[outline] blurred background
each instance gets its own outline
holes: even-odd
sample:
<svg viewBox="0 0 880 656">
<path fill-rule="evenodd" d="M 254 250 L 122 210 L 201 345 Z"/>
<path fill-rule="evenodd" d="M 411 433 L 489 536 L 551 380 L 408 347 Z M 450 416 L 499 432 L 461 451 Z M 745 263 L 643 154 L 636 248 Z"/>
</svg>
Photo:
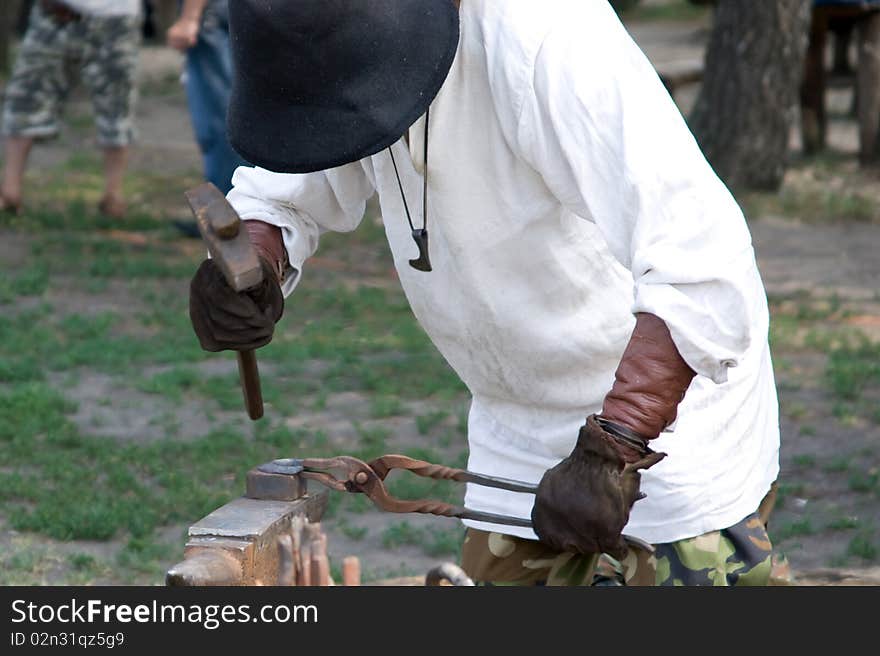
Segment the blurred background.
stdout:
<svg viewBox="0 0 880 656">
<path fill-rule="evenodd" d="M 162 584 L 166 569 L 182 558 L 187 526 L 243 492 L 244 474 L 253 466 L 279 457 L 348 454 L 367 458 L 396 451 L 458 467 L 465 463 L 466 391 L 418 327 L 398 284 L 375 203 L 356 234 L 326 237 L 273 342 L 260 353 L 267 416 L 254 424 L 243 414 L 234 358 L 200 351 L 187 316 L 188 283 L 205 249 L 181 227 L 191 218 L 182 193 L 205 179 L 204 155 L 196 141 L 185 90 L 186 56 L 166 44 L 166 32 L 177 18 L 177 2 L 145 1 L 137 74 L 136 138 L 123 183 L 127 208 L 119 217 L 98 210 L 106 185 L 92 107 L 82 84 L 71 88 L 57 138 L 36 142 L 25 170 L 21 211 L 0 214 L 0 584 Z M 710 160 L 745 209 L 772 308 L 771 339 L 781 406 L 783 441 L 780 501 L 769 531 L 802 581 L 880 583 L 880 194 L 877 142 L 880 120 L 880 2 L 617 0 L 613 5 L 666 84 Z M 455 560 L 463 531 L 455 520 L 383 515 L 359 498 L 335 495 L 324 522 L 335 579 L 343 554 L 360 557 L 365 581 L 423 573 L 437 562 Z M 0 90 L 4 92 L 27 26 L 28 0 L 4 0 L 0 13 Z M 398 495 L 460 500 L 460 487 L 402 478 L 391 487 Z"/>
</svg>

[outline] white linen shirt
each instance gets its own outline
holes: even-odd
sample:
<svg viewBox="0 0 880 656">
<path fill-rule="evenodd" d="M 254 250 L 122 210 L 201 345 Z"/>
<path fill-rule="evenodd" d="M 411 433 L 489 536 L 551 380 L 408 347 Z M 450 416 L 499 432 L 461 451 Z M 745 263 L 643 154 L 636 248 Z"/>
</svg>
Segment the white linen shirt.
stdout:
<svg viewBox="0 0 880 656">
<path fill-rule="evenodd" d="M 649 63 L 605 0 L 468 0 L 461 5 L 461 46 L 446 82 L 430 108 L 429 202 L 431 273 L 413 270 L 407 260 L 417 256 L 388 151 L 326 172 L 289 176 L 251 167 L 237 169 L 229 199 L 243 217 L 280 226 L 295 274 L 283 286 L 290 295 L 324 231 L 354 231 L 363 217 L 366 201 L 377 191 L 395 264 L 415 316 L 473 395 L 468 424 L 469 469 L 485 474 L 534 482 L 571 451 L 586 416 L 599 411 L 633 327 L 635 312 L 650 312 L 664 319 L 682 356 L 698 374 L 679 409 L 676 427 L 651 443 L 669 457 L 643 474 L 641 487 L 648 497 L 635 504 L 626 532 L 654 543 L 665 543 L 728 527 L 755 511 L 778 474 L 779 435 L 776 394 L 768 342 L 768 309 L 747 225 L 739 207 L 704 158 L 678 110 Z M 393 149 L 416 225 L 421 225 L 423 117 Z M 468 485 L 465 501 L 470 509 L 529 518 L 534 496 Z M 535 539 L 531 529 L 467 522 L 469 526 Z"/>
<path fill-rule="evenodd" d="M 64 4 L 81 13 L 92 16 L 104 17 L 117 16 L 138 16 L 141 12 L 141 0 L 64 0 Z"/>
</svg>

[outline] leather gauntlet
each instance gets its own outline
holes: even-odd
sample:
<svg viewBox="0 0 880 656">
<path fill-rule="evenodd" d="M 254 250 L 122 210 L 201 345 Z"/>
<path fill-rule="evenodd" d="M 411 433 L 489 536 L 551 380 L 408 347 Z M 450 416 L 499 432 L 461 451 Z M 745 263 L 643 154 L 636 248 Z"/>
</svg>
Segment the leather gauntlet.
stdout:
<svg viewBox="0 0 880 656">
<path fill-rule="evenodd" d="M 558 552 L 572 552 L 584 554 L 606 553 L 619 559 L 625 556 L 627 548 L 621 536 L 633 504 L 643 496 L 640 492 L 640 470 L 649 468 L 664 458 L 665 454 L 645 449 L 638 460 L 629 463 L 619 454 L 615 438 L 602 429 L 595 416 L 591 416 L 580 430 L 577 443 L 570 456 L 545 473 L 539 485 L 531 517 L 534 529 L 540 540 Z"/>
<path fill-rule="evenodd" d="M 243 221 L 244 226 L 248 233 L 249 238 L 258 256 L 269 263 L 279 284 L 283 283 L 289 268 L 287 253 L 283 241 L 281 229 L 276 226 L 257 220 Z"/>
<path fill-rule="evenodd" d="M 653 314 L 641 313 L 636 315 L 636 326 L 616 372 L 614 385 L 605 398 L 601 416 L 632 431 L 646 439 L 654 439 L 676 418 L 678 406 L 696 374 L 681 357 L 664 322 Z"/>
</svg>

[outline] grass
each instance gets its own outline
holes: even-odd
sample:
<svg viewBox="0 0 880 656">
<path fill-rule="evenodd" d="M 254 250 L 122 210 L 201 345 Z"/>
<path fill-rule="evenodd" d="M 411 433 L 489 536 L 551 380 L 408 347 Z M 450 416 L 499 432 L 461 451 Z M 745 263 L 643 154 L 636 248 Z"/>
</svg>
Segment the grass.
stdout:
<svg viewBox="0 0 880 656">
<path fill-rule="evenodd" d="M 789 497 L 802 497 L 806 491 L 806 487 L 800 483 L 786 481 L 780 483 L 777 490 L 777 501 L 781 506 Z"/>
<path fill-rule="evenodd" d="M 798 402 L 788 402 L 783 400 L 781 403 L 781 412 L 793 420 L 799 421 L 804 419 L 809 413 L 809 410 L 805 404 Z"/>
<path fill-rule="evenodd" d="M 880 413 L 878 401 L 880 394 L 880 343 L 872 341 L 862 335 L 857 336 L 832 346 L 828 350 L 828 359 L 823 381 L 833 400 L 832 414 L 846 426 L 854 426 L 861 422 L 880 424 Z"/>
<path fill-rule="evenodd" d="M 774 541 L 781 542 L 796 537 L 813 535 L 816 531 L 810 518 L 802 518 L 781 525 L 772 529 L 772 537 Z"/>
<path fill-rule="evenodd" d="M 875 541 L 873 531 L 868 530 L 864 530 L 852 538 L 847 547 L 846 555 L 849 556 L 859 558 L 865 561 L 874 562 L 880 553 L 880 549 Z"/>
<path fill-rule="evenodd" d="M 419 434 L 424 435 L 428 435 L 433 429 L 439 425 L 448 417 L 449 413 L 445 411 L 436 411 L 423 415 L 416 416 L 416 424 Z"/>
<path fill-rule="evenodd" d="M 0 396 L 0 427 L 0 453 L 4 462 L 16 462 L 16 470 L 0 473 L 0 499 L 7 511 L 9 524 L 17 530 L 37 532 L 59 540 L 107 540 L 123 536 L 145 541 L 160 527 L 200 517 L 241 493 L 245 471 L 254 464 L 271 459 L 279 447 L 292 441 L 308 442 L 308 436 L 278 429 L 259 432 L 252 440 L 233 430 L 217 430 L 194 441 L 159 440 L 149 444 L 122 444 L 113 440 L 82 435 L 65 416 L 72 408 L 58 393 L 42 384 L 34 384 Z"/>
<path fill-rule="evenodd" d="M 871 472 L 855 472 L 851 474 L 848 480 L 848 485 L 849 489 L 855 492 L 867 493 L 880 491 L 880 486 L 877 485 L 880 483 L 880 474 L 876 470 Z"/>
<path fill-rule="evenodd" d="M 405 411 L 402 401 L 396 396 L 390 396 L 378 395 L 371 398 L 371 416 L 375 418 L 384 418 L 402 415 Z"/>
<path fill-rule="evenodd" d="M 770 336 L 771 348 L 776 356 L 781 408 L 784 414 L 794 421 L 805 422 L 814 416 L 814 406 L 797 398 L 795 393 L 804 387 L 803 383 L 813 377 L 811 372 L 792 370 L 789 360 L 799 354 L 820 354 L 826 359 L 819 379 L 831 403 L 830 413 L 846 427 L 880 423 L 880 341 L 847 324 L 845 320 L 855 311 L 852 302 L 845 302 L 837 293 L 825 298 L 815 298 L 808 291 L 782 296 L 771 296 L 769 300 L 772 318 Z"/>
<path fill-rule="evenodd" d="M 875 201 L 855 192 L 846 192 L 830 190 L 803 190 L 799 191 L 783 191 L 779 198 L 781 210 L 784 215 L 800 217 L 804 220 L 822 221 L 833 220 L 867 222 L 877 219 L 878 215 Z"/>
<path fill-rule="evenodd" d="M 861 526 L 861 522 L 857 518 L 849 517 L 840 517 L 828 522 L 827 529 L 835 531 L 844 531 L 858 528 Z"/>
<path fill-rule="evenodd" d="M 880 219 L 880 212 L 874 199 L 856 189 L 838 188 L 821 180 L 809 185 L 785 185 L 779 192 L 773 193 L 750 192 L 742 194 L 740 198 L 746 215 L 752 217 L 771 216 L 794 217 L 801 221 L 809 223 L 864 222 L 874 222 Z"/>
<path fill-rule="evenodd" d="M 409 566 L 402 561 L 397 567 L 367 568 L 362 570 L 362 583 L 369 584 L 378 581 L 408 577 L 424 577 L 425 573 Z"/>
<path fill-rule="evenodd" d="M 423 530 L 413 526 L 407 521 L 401 521 L 390 526 L 383 531 L 381 538 L 383 546 L 389 549 L 394 549 L 403 546 L 420 545 L 423 540 Z"/>
<path fill-rule="evenodd" d="M 194 367 L 184 367 L 176 366 L 171 369 L 146 378 L 138 383 L 137 388 L 147 393 L 158 394 L 179 402 L 183 399 L 185 393 L 199 389 L 202 379 L 200 374 Z M 212 390 L 217 387 L 208 387 Z"/>
<path fill-rule="evenodd" d="M 20 271 L 5 278 L 0 285 L 0 302 L 9 303 L 19 296 L 27 297 L 40 296 L 45 292 L 49 284 L 49 274 L 48 267 L 43 263 L 31 263 Z"/>
<path fill-rule="evenodd" d="M 837 473 L 846 472 L 851 466 L 851 458 L 844 456 L 837 456 L 829 461 L 828 463 L 823 466 L 823 471 L 830 473 Z"/>
<path fill-rule="evenodd" d="M 0 585 L 14 585 L 31 586 L 52 584 L 57 585 L 89 585 L 98 580 L 108 580 L 112 575 L 112 563 L 104 558 L 81 552 L 66 552 L 57 545 L 38 542 L 32 538 L 20 536 L 12 536 L 5 545 L 0 555 Z"/>
<path fill-rule="evenodd" d="M 351 524 L 346 518 L 342 517 L 336 521 L 336 528 L 344 535 L 350 539 L 356 541 L 360 541 L 366 538 L 369 532 L 369 528 L 364 526 L 356 526 Z"/>
<path fill-rule="evenodd" d="M 836 398 L 850 401 L 859 399 L 868 387 L 880 387 L 880 344 L 863 339 L 859 343 L 842 346 L 834 349 L 830 352 L 826 374 L 826 381 L 831 391 Z"/>
<path fill-rule="evenodd" d="M 795 465 L 799 467 L 808 468 L 814 467 L 816 463 L 816 457 L 810 454 L 801 454 L 793 457 L 792 460 Z"/>
<path fill-rule="evenodd" d="M 460 550 L 465 530 L 459 527 L 444 529 L 432 527 L 423 528 L 415 527 L 405 520 L 387 527 L 381 537 L 383 546 L 389 549 L 396 549 L 402 546 L 416 546 L 421 548 L 426 555 L 435 557 L 456 556 Z"/>
</svg>

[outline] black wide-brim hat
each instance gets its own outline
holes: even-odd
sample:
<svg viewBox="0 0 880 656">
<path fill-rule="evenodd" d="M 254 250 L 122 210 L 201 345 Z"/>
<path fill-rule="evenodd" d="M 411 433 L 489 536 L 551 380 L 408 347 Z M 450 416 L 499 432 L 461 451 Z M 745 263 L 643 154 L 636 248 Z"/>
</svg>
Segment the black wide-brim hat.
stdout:
<svg viewBox="0 0 880 656">
<path fill-rule="evenodd" d="M 229 3 L 231 47 L 235 73 L 228 115 L 228 129 L 231 144 L 240 155 L 253 164 L 277 172 L 302 173 L 332 168 L 373 155 L 395 143 L 429 106 L 446 79 L 457 50 L 459 38 L 459 12 L 452 0 L 233 0 Z"/>
</svg>

